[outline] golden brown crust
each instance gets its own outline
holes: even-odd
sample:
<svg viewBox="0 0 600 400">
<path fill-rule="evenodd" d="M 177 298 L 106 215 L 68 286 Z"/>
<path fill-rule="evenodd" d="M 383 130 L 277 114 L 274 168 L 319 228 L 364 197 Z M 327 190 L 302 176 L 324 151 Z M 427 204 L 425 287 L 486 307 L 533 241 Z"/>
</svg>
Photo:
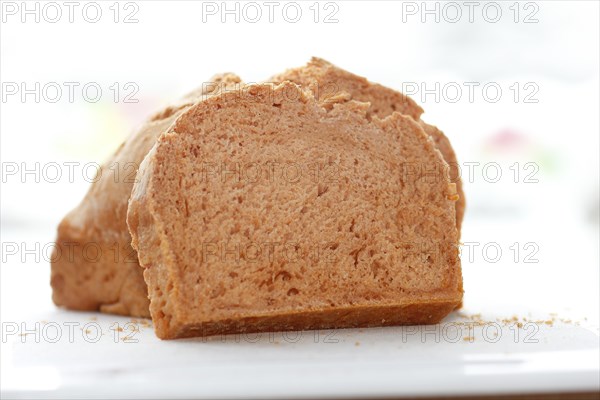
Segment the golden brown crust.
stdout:
<svg viewBox="0 0 600 400">
<path fill-rule="evenodd" d="M 269 82 L 278 83 L 288 80 L 312 91 L 316 99 L 321 102 L 326 102 L 330 98 L 345 93 L 349 94 L 354 99 L 360 101 L 371 102 L 370 112 L 383 118 L 395 112 L 410 116 L 417 121 L 423 112 L 422 108 L 409 97 L 399 92 L 369 81 L 365 78 L 346 71 L 322 59 L 313 57 L 305 67 L 290 69 L 269 79 Z"/>
<path fill-rule="evenodd" d="M 199 324 L 190 324 L 178 326 L 176 330 L 169 331 L 162 339 L 170 339 L 231 334 L 238 333 L 254 333 L 274 331 L 287 331 L 342 328 L 363 328 L 385 326 L 425 325 L 438 323 L 456 307 L 456 299 L 444 301 L 437 301 L 433 300 L 429 302 L 399 305 L 359 306 L 322 310 L 313 310 L 298 312 L 289 312 L 277 315 L 269 315 L 203 322 Z"/>
<path fill-rule="evenodd" d="M 424 163 L 431 167 L 446 165 L 431 139 L 412 118 L 395 113 L 384 119 L 368 117 L 368 104 L 342 100 L 328 110 L 319 106 L 310 92 L 304 92 L 288 81 L 278 86 L 254 85 L 239 93 L 219 95 L 187 110 L 159 140 L 143 162 L 131 195 L 127 220 L 149 290 L 151 312 L 157 336 L 164 339 L 224 333 L 315 328 L 394 325 L 437 322 L 463 299 L 452 184 L 444 173 L 429 183 L 421 173 L 405 175 L 403 166 Z M 201 164 L 224 161 L 252 161 L 252 155 L 263 161 L 268 154 L 299 163 L 321 157 L 338 160 L 345 169 L 354 173 L 326 187 L 311 184 L 289 188 L 273 184 L 253 186 L 246 183 L 203 181 Z M 300 245 L 303 240 L 333 238 L 337 243 L 327 247 L 341 257 L 327 267 L 306 261 L 298 264 L 264 261 L 241 268 L 224 259 L 211 260 L 197 255 L 207 242 L 234 242 L 238 239 L 273 240 L 296 236 Z M 402 243 L 439 243 L 439 247 L 414 254 L 406 253 Z M 244 207 L 240 198 L 231 197 L 237 190 L 244 195 Z M 269 219 L 258 217 L 269 209 Z"/>
</svg>

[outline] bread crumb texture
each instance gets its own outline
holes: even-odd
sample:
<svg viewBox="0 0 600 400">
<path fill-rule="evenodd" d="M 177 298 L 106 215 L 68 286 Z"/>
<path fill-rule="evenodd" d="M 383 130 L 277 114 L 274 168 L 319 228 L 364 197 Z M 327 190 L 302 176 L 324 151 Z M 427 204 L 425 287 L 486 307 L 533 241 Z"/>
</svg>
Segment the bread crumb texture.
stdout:
<svg viewBox="0 0 600 400">
<path fill-rule="evenodd" d="M 396 112 L 409 116 L 416 120 L 432 139 L 448 165 L 450 179 L 456 186 L 456 192 L 452 196 L 452 200 L 456 201 L 456 220 L 459 236 L 466 205 L 457 157 L 448 139 L 440 129 L 421 120 L 423 109 L 409 97 L 399 92 L 376 83 L 370 82 L 365 78 L 344 70 L 322 59 L 314 57 L 306 66 L 289 70 L 274 76 L 268 81 L 278 83 L 288 80 L 309 89 L 323 106 L 327 108 L 342 99 L 346 100 L 351 99 L 369 103 L 369 113 L 383 118 Z M 419 165 L 420 169 L 426 166 Z"/>
<path fill-rule="evenodd" d="M 437 323 L 460 303 L 463 295 L 456 223 L 455 190 L 447 173 L 447 164 L 430 137 L 413 117 L 394 112 L 382 118 L 370 111 L 373 105 L 343 97 L 327 108 L 315 98 L 314 93 L 288 81 L 278 84 L 260 84 L 214 96 L 187 109 L 161 137 L 142 163 L 130 199 L 127 221 L 149 291 L 150 310 L 157 335 L 163 339 L 239 332 Z"/>
</svg>

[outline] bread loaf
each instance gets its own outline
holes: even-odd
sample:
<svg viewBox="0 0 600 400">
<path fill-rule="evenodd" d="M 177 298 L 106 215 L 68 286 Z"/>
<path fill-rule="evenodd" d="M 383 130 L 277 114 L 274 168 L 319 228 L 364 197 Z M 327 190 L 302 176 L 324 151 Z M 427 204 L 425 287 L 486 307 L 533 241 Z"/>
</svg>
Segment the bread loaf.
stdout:
<svg viewBox="0 0 600 400">
<path fill-rule="evenodd" d="M 431 139 L 410 113 L 391 112 L 384 118 L 370 111 L 373 105 L 339 97 L 326 106 L 295 84 L 287 81 L 276 86 L 267 84 L 252 85 L 241 91 L 220 94 L 186 109 L 158 140 L 141 165 L 129 201 L 127 221 L 149 291 L 151 313 L 157 335 L 165 339 L 239 332 L 437 323 L 462 300 L 462 282 L 455 211 L 456 189 L 445 172 L 447 164 Z M 425 164 L 429 171 L 441 171 L 436 176 L 408 166 Z"/>
<path fill-rule="evenodd" d="M 103 312 L 143 317 L 149 317 L 147 290 L 136 253 L 131 247 L 131 238 L 126 225 L 127 202 L 130 195 L 139 164 L 161 134 L 190 106 L 204 97 L 241 82 L 237 76 L 230 74 L 215 76 L 210 83 L 156 114 L 136 132 L 130 135 L 110 159 L 102 165 L 99 175 L 80 204 L 63 219 L 59 226 L 51 267 L 51 284 L 55 304 L 78 310 L 99 310 Z"/>
</svg>

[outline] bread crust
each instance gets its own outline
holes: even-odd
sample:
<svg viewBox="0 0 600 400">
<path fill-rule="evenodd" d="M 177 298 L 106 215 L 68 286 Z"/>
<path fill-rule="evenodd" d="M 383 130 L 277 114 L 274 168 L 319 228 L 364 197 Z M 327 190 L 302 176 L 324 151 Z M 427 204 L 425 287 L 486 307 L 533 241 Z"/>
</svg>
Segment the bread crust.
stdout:
<svg viewBox="0 0 600 400">
<path fill-rule="evenodd" d="M 232 132 L 249 135 L 235 126 L 240 120 L 250 131 L 264 107 L 287 109 L 286 102 L 303 105 L 297 111 L 299 118 L 306 118 L 304 112 L 324 118 L 335 118 L 342 130 L 348 120 L 393 134 L 401 128 L 428 155 L 421 160 L 433 160 L 441 165 L 447 165 L 432 140 L 413 119 L 396 112 L 384 119 L 368 116 L 368 104 L 351 101 L 336 105 L 327 111 L 319 105 L 311 93 L 290 82 L 285 82 L 275 87 L 267 84 L 253 85 L 244 89 L 242 94 L 225 93 L 198 104 L 188 110 L 162 135 L 142 163 L 129 202 L 127 221 L 133 239 L 132 244 L 137 251 L 151 299 L 150 310 L 157 336 L 163 339 L 245 332 L 437 323 L 462 301 L 462 278 L 457 246 L 458 239 L 456 227 L 452 184 L 447 176 L 422 189 L 430 194 L 434 206 L 427 205 L 436 216 L 427 216 L 427 224 L 444 229 L 435 235 L 443 239 L 443 247 L 436 262 L 440 269 L 433 277 L 436 286 L 412 290 L 405 296 L 397 292 L 374 287 L 375 299 L 356 298 L 356 302 L 324 304 L 319 298 L 309 305 L 291 303 L 276 307 L 264 306 L 269 302 L 260 291 L 260 287 L 237 293 L 248 302 L 258 306 L 251 308 L 218 307 L 220 303 L 198 294 L 216 290 L 208 285 L 194 284 L 187 275 L 201 273 L 198 282 L 215 278 L 210 282 L 220 282 L 219 278 L 206 274 L 221 273 L 205 271 L 204 263 L 189 257 L 181 251 L 192 251 L 198 247 L 198 235 L 211 235 L 211 225 L 207 223 L 201 230 L 186 220 L 195 213 L 187 211 L 188 207 L 216 208 L 205 202 L 186 198 L 200 189 L 186 189 L 200 181 L 192 168 L 209 157 L 198 156 L 195 149 L 200 141 L 226 140 L 226 129 L 211 119 L 218 112 L 231 116 Z M 223 218 L 230 223 L 242 218 L 245 213 L 224 213 Z M 344 145 L 360 146 L 360 133 L 354 132 L 353 143 Z M 287 224 L 283 219 L 264 223 L 276 227 Z M 226 263 L 216 263 L 214 271 L 226 271 Z M 398 229 L 412 233 L 413 225 L 400 225 Z M 242 279 L 249 278 L 252 273 L 241 269 Z M 338 282 L 341 286 L 338 291 L 351 291 L 343 282 Z M 171 185 L 178 180 L 180 186 L 174 192 Z M 190 166 L 191 170 L 179 169 L 179 165 Z M 338 271 L 342 264 L 337 264 L 331 270 Z M 366 141 L 364 147 L 378 143 Z M 399 212 L 386 207 L 388 213 Z M 336 297 L 340 292 L 330 292 Z"/>
<path fill-rule="evenodd" d="M 298 312 L 289 312 L 271 315 L 260 315 L 248 317 L 183 324 L 167 331 L 166 335 L 161 339 L 173 339 L 245 333 L 257 333 L 277 331 L 295 331 L 346 328 L 363 328 L 376 327 L 437 324 L 456 307 L 456 299 L 445 299 L 437 300 L 433 299 L 429 302 L 397 305 L 358 306 L 330 309 L 310 310 Z"/>
</svg>

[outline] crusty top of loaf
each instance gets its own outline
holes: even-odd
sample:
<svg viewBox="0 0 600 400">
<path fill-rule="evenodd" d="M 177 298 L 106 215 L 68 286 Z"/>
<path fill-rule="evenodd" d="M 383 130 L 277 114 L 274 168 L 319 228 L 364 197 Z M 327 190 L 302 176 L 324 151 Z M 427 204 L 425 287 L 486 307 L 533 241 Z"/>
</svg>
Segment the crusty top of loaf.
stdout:
<svg viewBox="0 0 600 400">
<path fill-rule="evenodd" d="M 162 135 L 143 163 L 130 200 L 128 223 L 149 287 L 152 315 L 157 328 L 169 330 L 169 324 L 233 318 L 243 315 L 269 315 L 301 309 L 309 310 L 375 304 L 399 304 L 451 299 L 458 302 L 462 295 L 453 199 L 455 191 L 446 174 L 445 162 L 429 137 L 413 119 L 395 112 L 383 119 L 368 114 L 368 104 L 340 99 L 328 109 L 321 106 L 309 92 L 288 81 L 277 85 L 253 85 L 234 93 L 224 93 L 191 107 Z M 416 164 L 431 167 L 426 171 L 411 168 Z"/>
<path fill-rule="evenodd" d="M 270 82 L 277 83 L 288 80 L 306 87 L 312 91 L 317 99 L 326 105 L 328 98 L 335 98 L 347 95 L 354 100 L 370 102 L 371 106 L 370 112 L 380 117 L 384 117 L 391 114 L 395 111 L 408 115 L 418 120 L 423 112 L 422 108 L 411 98 L 399 92 L 376 83 L 370 82 L 365 78 L 339 68 L 325 60 L 313 57 L 306 66 L 290 69 L 269 79 Z"/>
</svg>

